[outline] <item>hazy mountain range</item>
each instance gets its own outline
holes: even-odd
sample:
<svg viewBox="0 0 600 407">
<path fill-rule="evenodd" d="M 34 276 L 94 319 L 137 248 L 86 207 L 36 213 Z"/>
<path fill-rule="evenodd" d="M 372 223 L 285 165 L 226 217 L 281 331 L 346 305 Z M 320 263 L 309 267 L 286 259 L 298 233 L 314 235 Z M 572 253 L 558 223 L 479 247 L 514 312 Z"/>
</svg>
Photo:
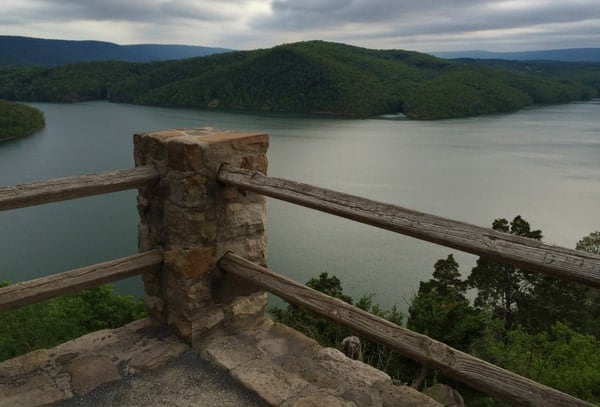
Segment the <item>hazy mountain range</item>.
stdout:
<svg viewBox="0 0 600 407">
<path fill-rule="evenodd" d="M 231 49 L 201 46 L 148 44 L 120 45 L 108 42 L 96 41 L 80 41 L 45 39 L 16 36 L 0 36 L 0 65 L 35 65 L 56 66 L 78 62 L 114 60 L 132 62 L 144 62 L 182 59 L 232 51 Z M 570 49 L 543 50 L 518 52 L 491 52 L 480 50 L 444 52 L 434 52 L 430 54 L 447 59 L 465 58 L 486 59 L 521 60 L 539 60 L 577 62 L 600 62 L 600 48 L 574 48 Z"/>
<path fill-rule="evenodd" d="M 56 66 L 79 62 L 114 60 L 132 62 L 145 62 L 188 58 L 225 52 L 229 49 L 199 46 L 147 44 L 127 45 L 120 45 L 108 42 L 96 41 L 77 41 L 44 39 L 13 36 L 0 36 L 0 65 L 35 65 Z"/>
<path fill-rule="evenodd" d="M 519 61 L 530 60 L 543 60 L 552 61 L 575 62 L 600 62 L 600 48 L 572 48 L 568 49 L 540 50 L 533 51 L 511 52 L 492 52 L 480 50 L 443 52 L 435 52 L 431 54 L 442 58 L 451 59 L 465 58 L 482 59 L 521 60 Z"/>
</svg>

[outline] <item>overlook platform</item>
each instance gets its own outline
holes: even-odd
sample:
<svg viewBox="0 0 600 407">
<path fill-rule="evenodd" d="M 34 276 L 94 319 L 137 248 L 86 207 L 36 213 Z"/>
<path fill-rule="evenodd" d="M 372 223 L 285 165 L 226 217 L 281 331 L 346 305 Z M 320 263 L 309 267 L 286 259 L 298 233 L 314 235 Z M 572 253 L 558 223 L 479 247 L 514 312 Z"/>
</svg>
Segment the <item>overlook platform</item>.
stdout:
<svg viewBox="0 0 600 407">
<path fill-rule="evenodd" d="M 283 325 L 274 323 L 269 319 L 242 318 L 235 327 L 199 338 L 195 344 L 186 343 L 167 328 L 149 319 L 138 320 L 118 329 L 94 332 L 48 350 L 43 349 L 0 363 L 0 406 L 175 406 L 377 406 L 440 406 L 437 402 L 409 387 L 394 385 L 388 375 L 360 362 L 350 359 L 335 349 L 321 347 L 313 340 Z"/>
<path fill-rule="evenodd" d="M 267 268 L 266 196 L 523 268 L 529 271 L 600 288 L 600 256 L 570 249 L 546 245 L 538 241 L 294 181 L 267 176 L 269 135 L 204 128 L 142 133 L 134 136 L 135 168 L 58 179 L 0 188 L 0 211 L 137 188 L 138 230 L 138 253 L 129 256 L 0 288 L 0 313 L 140 274 L 144 285 L 143 301 L 149 317 L 118 329 L 95 332 L 47 350 L 43 349 L 0 363 L 0 406 L 73 406 L 229 406 L 429 406 L 440 405 L 412 388 L 394 385 L 388 375 L 330 348 L 324 348 L 295 330 L 271 321 L 266 312 L 266 291 L 348 329 L 365 340 L 370 340 L 445 376 L 517 406 L 591 406 L 587 402 L 521 376 L 291 280 Z"/>
</svg>

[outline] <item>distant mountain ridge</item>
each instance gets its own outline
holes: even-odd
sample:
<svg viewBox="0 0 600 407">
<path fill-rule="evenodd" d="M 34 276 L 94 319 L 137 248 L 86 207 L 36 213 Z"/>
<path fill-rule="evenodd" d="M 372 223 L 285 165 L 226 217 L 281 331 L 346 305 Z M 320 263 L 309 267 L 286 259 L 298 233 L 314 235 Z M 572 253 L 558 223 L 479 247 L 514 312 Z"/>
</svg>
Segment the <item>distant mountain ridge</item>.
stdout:
<svg viewBox="0 0 600 407">
<path fill-rule="evenodd" d="M 121 45 L 109 42 L 90 40 L 79 41 L 35 38 L 31 37 L 0 35 L 0 65 L 24 66 L 28 65 L 57 66 L 81 62 L 114 60 L 128 62 L 148 62 L 191 58 L 232 51 L 226 48 L 171 44 L 145 44 Z M 448 51 L 432 52 L 431 55 L 446 59 L 492 59 L 521 61 L 534 60 L 573 62 L 600 62 L 600 48 L 569 48 L 567 49 L 539 50 L 514 52 L 493 52 L 482 50 Z"/>
<path fill-rule="evenodd" d="M 450 59 L 473 58 L 476 59 L 490 59 L 513 60 L 525 61 L 530 60 L 563 61 L 561 62 L 600 62 L 600 48 L 570 48 L 568 49 L 538 50 L 532 51 L 510 52 L 492 52 L 480 50 L 440 52 L 433 52 L 431 54 L 441 58 Z"/>
<path fill-rule="evenodd" d="M 27 65 L 56 66 L 81 62 L 114 60 L 129 62 L 146 62 L 181 59 L 208 55 L 230 51 L 229 49 L 212 47 L 180 45 L 147 44 L 125 45 L 120 45 L 108 42 L 98 41 L 80 41 L 45 39 L 15 36 L 0 36 L 0 65 L 22 66 Z"/>
</svg>

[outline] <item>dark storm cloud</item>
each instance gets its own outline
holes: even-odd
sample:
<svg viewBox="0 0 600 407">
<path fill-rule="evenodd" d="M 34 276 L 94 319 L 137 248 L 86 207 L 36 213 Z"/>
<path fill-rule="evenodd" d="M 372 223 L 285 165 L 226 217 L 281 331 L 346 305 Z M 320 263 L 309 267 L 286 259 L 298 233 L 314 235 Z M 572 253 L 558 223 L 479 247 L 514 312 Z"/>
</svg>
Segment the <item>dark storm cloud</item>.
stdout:
<svg viewBox="0 0 600 407">
<path fill-rule="evenodd" d="M 527 1 L 465 0 L 442 2 L 430 0 L 412 1 L 372 0 L 336 0 L 329 2 L 310 0 L 273 0 L 272 5 L 273 15 L 256 20 L 254 25 L 276 30 L 284 29 L 299 30 L 329 30 L 342 29 L 350 25 L 370 24 L 370 33 L 363 33 L 368 37 L 377 37 L 430 34 L 445 34 L 534 27 L 541 24 L 562 23 L 577 23 L 582 21 L 600 18 L 600 0 L 552 1 L 531 0 Z M 598 35 L 600 29 L 590 27 L 589 30 Z M 350 31 L 348 36 L 354 36 Z"/>
<path fill-rule="evenodd" d="M 272 28 L 283 28 L 287 27 L 300 28 L 334 27 L 351 23 L 380 23 L 385 24 L 403 21 L 409 21 L 413 18 L 426 19 L 433 14 L 445 15 L 452 10 L 461 7 L 486 4 L 486 1 L 468 0 L 457 0 L 450 2 L 441 2 L 432 0 L 412 1 L 377 0 L 335 0 L 326 2 L 315 0 L 304 1 L 300 0 L 273 0 L 272 5 L 273 15 L 260 22 Z"/>
<path fill-rule="evenodd" d="M 184 0 L 149 0 L 145 1 L 135 0 L 80 0 L 76 1 L 68 0 L 48 0 L 39 2 L 37 7 L 30 7 L 26 15 L 31 18 L 36 16 L 47 21 L 52 20 L 60 21 L 77 20 L 110 21 L 153 22 L 158 24 L 175 19 L 192 19 L 213 21 L 227 19 L 232 17 L 230 11 L 226 7 L 228 2 Z"/>
<path fill-rule="evenodd" d="M 528 29 L 543 25 L 554 24 L 573 24 L 567 31 L 574 29 L 583 29 L 587 32 L 599 34 L 600 30 L 597 26 L 584 28 L 577 26 L 587 21 L 600 18 L 600 10 L 570 10 L 566 7 L 562 8 L 557 7 L 551 11 L 547 10 L 541 14 L 536 10 L 516 12 L 512 11 L 495 11 L 491 13 L 476 9 L 466 9 L 451 16 L 439 14 L 432 15 L 426 20 L 420 19 L 402 21 L 401 25 L 385 24 L 373 37 L 399 36 L 410 35 L 425 35 L 463 33 L 493 30 Z"/>
</svg>

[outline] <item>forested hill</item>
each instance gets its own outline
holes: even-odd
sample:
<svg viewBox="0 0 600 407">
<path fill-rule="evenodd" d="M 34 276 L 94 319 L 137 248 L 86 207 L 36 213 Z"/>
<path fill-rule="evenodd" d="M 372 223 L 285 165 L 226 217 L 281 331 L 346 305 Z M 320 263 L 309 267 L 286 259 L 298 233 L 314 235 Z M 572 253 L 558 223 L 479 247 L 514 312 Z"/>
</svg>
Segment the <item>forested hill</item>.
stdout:
<svg viewBox="0 0 600 407">
<path fill-rule="evenodd" d="M 595 89 L 600 93 L 600 63 L 582 62 L 546 61 L 542 60 L 536 61 L 522 61 L 491 59 L 474 59 L 466 58 L 455 60 L 457 62 L 474 65 L 487 66 L 527 74 L 531 74 L 546 79 L 563 81 L 568 80 L 575 82 L 582 83 Z"/>
<path fill-rule="evenodd" d="M 14 36 L 0 36 L 0 65 L 33 65 L 54 66 L 87 61 L 100 61 L 113 60 L 133 62 L 144 62 L 179 59 L 213 54 L 228 51 L 227 49 L 196 46 L 147 44 L 129 45 L 118 45 L 110 42 L 94 41 L 77 41 L 44 39 Z"/>
<path fill-rule="evenodd" d="M 534 73 L 448 61 L 425 54 L 399 50 L 374 50 L 320 41 L 311 41 L 284 45 L 268 49 L 232 52 L 184 60 L 139 64 L 119 62 L 102 62 L 75 64 L 53 68 L 16 68 L 0 70 L 0 99 L 62 102 L 67 101 L 99 100 L 172 107 L 233 109 L 366 116 L 400 112 L 417 119 L 435 119 L 514 111 L 531 104 L 564 102 L 595 97 L 599 92 L 592 82 L 572 79 L 567 70 L 561 77 L 545 78 Z M 600 76 L 600 65 L 595 65 L 595 77 Z"/>
</svg>

